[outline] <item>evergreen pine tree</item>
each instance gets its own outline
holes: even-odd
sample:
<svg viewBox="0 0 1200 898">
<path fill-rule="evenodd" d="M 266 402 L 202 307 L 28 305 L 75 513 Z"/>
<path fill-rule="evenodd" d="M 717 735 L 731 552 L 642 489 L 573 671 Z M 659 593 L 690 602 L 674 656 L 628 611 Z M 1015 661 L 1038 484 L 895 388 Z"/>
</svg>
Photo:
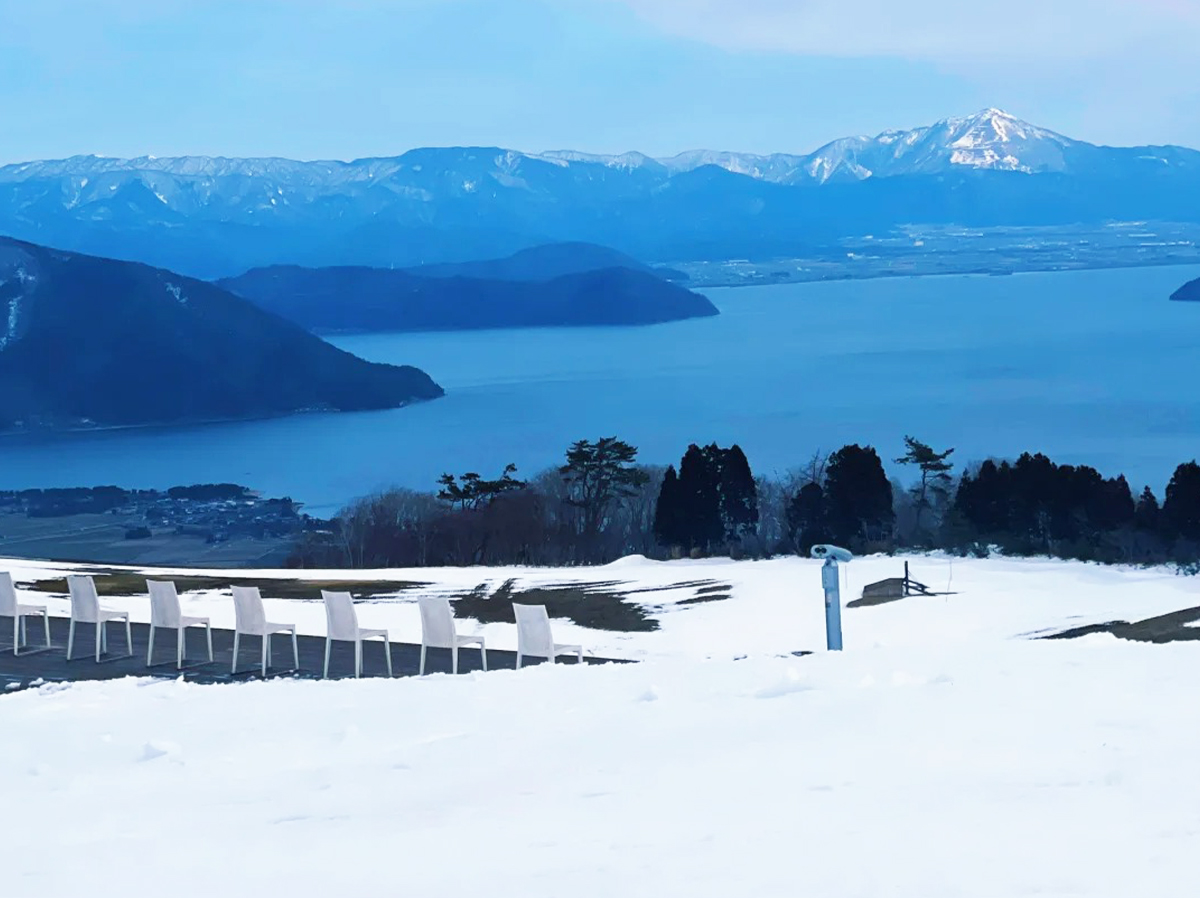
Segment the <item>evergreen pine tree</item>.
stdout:
<svg viewBox="0 0 1200 898">
<path fill-rule="evenodd" d="M 1134 524 L 1137 529 L 1147 533 L 1157 533 L 1161 525 L 1160 514 L 1160 508 L 1157 498 L 1151 489 L 1147 484 L 1138 500 L 1134 514 Z"/>
<path fill-rule="evenodd" d="M 831 542 L 826 523 L 825 500 L 824 491 L 819 483 L 811 482 L 801 488 L 789 504 L 786 512 L 789 535 L 800 554 L 807 555 L 814 544 Z"/>
<path fill-rule="evenodd" d="M 581 522 L 581 534 L 585 539 L 594 540 L 601 532 L 613 507 L 636 494 L 638 488 L 646 482 L 647 474 L 635 464 L 638 448 L 614 437 L 603 437 L 594 442 L 583 440 L 577 441 L 567 451 L 565 464 L 558 469 L 568 492 L 565 502 L 579 511 Z"/>
<path fill-rule="evenodd" d="M 654 534 L 660 545 L 669 548 L 688 545 L 689 540 L 679 479 L 674 466 L 669 466 L 665 474 L 656 504 L 653 528 Z"/>
<path fill-rule="evenodd" d="M 721 517 L 720 494 L 720 471 L 715 444 L 702 448 L 692 443 L 683 457 L 679 473 L 679 486 L 682 500 L 681 505 L 685 522 L 684 531 L 687 537 L 686 548 L 707 551 L 714 545 L 723 542 L 724 528 Z"/>
<path fill-rule="evenodd" d="M 947 495 L 951 481 L 950 472 L 954 466 L 946 460 L 956 451 L 952 448 L 939 453 L 927 445 L 910 436 L 905 436 L 904 440 L 907 450 L 905 455 L 895 460 L 897 464 L 918 466 L 920 473 L 920 480 L 910 491 L 915 501 L 915 529 L 919 534 L 924 513 L 933 508 L 934 498 L 942 498 Z"/>
<path fill-rule="evenodd" d="M 1178 536 L 1191 541 L 1200 541 L 1200 466 L 1194 460 L 1178 466 L 1167 488 L 1162 510 L 1162 517 L 1172 536 Z"/>
<path fill-rule="evenodd" d="M 824 493 L 827 525 L 833 540 L 849 548 L 874 538 L 881 538 L 894 522 L 892 488 L 879 457 L 874 448 L 855 445 L 844 446 L 831 456 Z"/>
<path fill-rule="evenodd" d="M 757 490 L 749 463 L 741 448 L 736 444 L 726 451 L 713 446 L 719 464 L 720 511 L 724 532 L 724 541 L 731 545 L 740 542 L 755 533 L 759 520 Z"/>
</svg>

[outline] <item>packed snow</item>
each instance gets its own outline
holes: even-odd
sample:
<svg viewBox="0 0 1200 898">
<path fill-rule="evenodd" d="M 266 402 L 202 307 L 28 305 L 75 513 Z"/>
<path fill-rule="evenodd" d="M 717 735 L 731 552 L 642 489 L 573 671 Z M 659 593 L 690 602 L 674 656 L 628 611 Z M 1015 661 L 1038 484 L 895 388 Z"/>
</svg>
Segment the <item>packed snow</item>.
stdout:
<svg viewBox="0 0 1200 898">
<path fill-rule="evenodd" d="M 1192 859 L 1200 844 L 1199 714 L 1194 714 L 1200 643 L 1140 644 L 1100 634 L 1069 641 L 1034 641 L 1032 634 L 1116 619 L 1137 620 L 1200 605 L 1200 580 L 1163 569 L 1120 569 L 1054 561 L 910 559 L 912 576 L 946 595 L 844 610 L 846 652 L 825 653 L 819 568 L 810 560 L 653 562 L 634 558 L 594 570 L 474 569 L 366 572 L 367 577 L 422 580 L 445 595 L 487 583 L 623 582 L 653 607 L 659 632 L 606 634 L 555 621 L 556 638 L 583 642 L 597 655 L 641 659 L 633 665 L 547 666 L 485 674 L 333 682 L 277 680 L 224 687 L 141 679 L 42 687 L 0 697 L 0 791 L 12 813 L 0 849 L 6 896 L 286 894 L 291 898 L 357 893 L 624 896 L 1181 896 L 1191 894 Z M 388 626 L 397 640 L 418 637 L 413 593 L 361 605 L 362 626 Z M 853 598 L 865 583 L 902 574 L 901 559 L 869 557 L 844 566 L 843 596 Z M 268 615 L 323 633 L 320 604 L 269 599 Z M 731 585 L 730 599 L 684 605 L 686 583 L 711 580 Z M 230 622 L 231 600 L 213 593 L 184 597 L 185 607 Z M 462 623 L 501 649 L 516 643 L 511 625 Z M 61 575 L 65 566 L 12 561 L 17 581 Z M 146 599 L 109 600 L 146 620 Z M 293 577 L 297 572 L 237 572 L 241 575 Z"/>
</svg>

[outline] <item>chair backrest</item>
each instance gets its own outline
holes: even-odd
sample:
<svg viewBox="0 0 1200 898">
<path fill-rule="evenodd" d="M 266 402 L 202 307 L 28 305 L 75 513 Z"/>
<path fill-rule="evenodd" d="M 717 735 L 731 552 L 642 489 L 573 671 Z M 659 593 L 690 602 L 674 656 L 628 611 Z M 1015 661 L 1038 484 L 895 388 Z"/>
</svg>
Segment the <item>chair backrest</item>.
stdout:
<svg viewBox="0 0 1200 898">
<path fill-rule="evenodd" d="M 158 581 L 146 580 L 147 584 L 151 606 L 151 624 L 156 627 L 179 628 L 182 616 L 180 603 L 175 584 L 169 581 Z"/>
<path fill-rule="evenodd" d="M 68 575 L 67 580 L 70 594 L 71 608 L 71 618 L 77 622 L 93 623 L 99 620 L 99 602 L 94 580 L 90 575 Z"/>
<path fill-rule="evenodd" d="M 553 653 L 553 641 L 548 612 L 545 605 L 525 605 L 513 603 L 513 607 L 518 631 L 518 650 L 522 655 L 549 656 Z"/>
<path fill-rule="evenodd" d="M 450 648 L 454 647 L 456 634 L 452 607 L 449 599 L 441 596 L 419 596 L 418 601 L 422 626 L 422 644 L 429 647 Z"/>
<path fill-rule="evenodd" d="M 357 640 L 358 632 L 357 616 L 354 608 L 352 596 L 349 592 L 334 592 L 322 590 L 322 595 L 326 612 L 328 638 L 338 640 Z"/>
<path fill-rule="evenodd" d="M 245 587 L 233 586 L 232 590 L 235 606 L 235 627 L 237 632 L 250 635 L 261 635 L 265 629 L 266 623 L 265 612 L 262 599 L 258 587 Z"/>
<path fill-rule="evenodd" d="M 8 571 L 0 571 L 0 616 L 5 617 L 15 616 L 16 612 L 17 600 L 13 578 Z"/>
</svg>

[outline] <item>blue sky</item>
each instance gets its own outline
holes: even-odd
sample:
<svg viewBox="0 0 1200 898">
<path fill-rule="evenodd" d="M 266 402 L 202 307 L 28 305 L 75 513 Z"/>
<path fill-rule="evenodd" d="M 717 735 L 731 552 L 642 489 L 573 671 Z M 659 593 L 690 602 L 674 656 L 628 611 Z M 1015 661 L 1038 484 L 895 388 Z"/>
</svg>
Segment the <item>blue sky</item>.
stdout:
<svg viewBox="0 0 1200 898">
<path fill-rule="evenodd" d="M 1200 0 L 1008 0 L 1002 5 L 973 5 L 941 0 L 494 0 L 40 0 L 0 7 L 0 117 L 5 123 L 0 162 L 88 153 L 131 155 L 209 154 L 341 158 L 395 154 L 426 145 L 496 145 L 526 150 L 569 148 L 601 152 L 637 149 L 659 156 L 697 147 L 765 152 L 806 152 L 835 137 L 917 125 L 993 105 L 1069 135 L 1105 143 L 1200 143 Z"/>
</svg>

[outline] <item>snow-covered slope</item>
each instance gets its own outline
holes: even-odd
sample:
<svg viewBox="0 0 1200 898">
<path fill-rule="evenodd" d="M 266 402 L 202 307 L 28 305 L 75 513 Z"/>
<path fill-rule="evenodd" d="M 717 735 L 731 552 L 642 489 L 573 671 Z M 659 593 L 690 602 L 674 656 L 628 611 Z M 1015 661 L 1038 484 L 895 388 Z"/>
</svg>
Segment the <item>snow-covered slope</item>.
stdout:
<svg viewBox="0 0 1200 898">
<path fill-rule="evenodd" d="M 303 576 L 321 580 L 356 579 L 428 583 L 427 587 L 361 605 L 362 626 L 386 628 L 397 641 L 419 642 L 421 631 L 416 599 L 423 592 L 455 597 L 485 584 L 492 591 L 511 579 L 516 590 L 572 584 L 603 584 L 645 606 L 661 625 L 655 632 L 617 633 L 581 628 L 565 620 L 555 623 L 565 642 L 582 643 L 594 656 L 640 660 L 657 658 L 708 659 L 822 650 L 825 636 L 819 562 L 797 558 L 736 562 L 725 559 L 659 562 L 637 557 L 594 568 L 427 568 L 361 572 L 305 571 Z M 912 576 L 934 589 L 955 595 L 906 601 L 876 608 L 847 610 L 844 621 L 847 646 L 913 646 L 987 638 L 1004 640 L 1118 619 L 1140 620 L 1200 605 L 1200 578 L 1176 576 L 1170 568 L 1114 568 L 1050 560 L 964 559 L 936 556 L 910 559 Z M 297 624 L 300 634 L 324 635 L 325 615 L 316 590 L 312 602 L 274 599 L 263 589 L 269 617 Z M 883 556 L 859 559 L 841 569 L 846 602 L 860 594 L 864 584 L 903 574 L 903 561 Z M 214 627 L 232 627 L 234 610 L 228 593 L 202 592 L 184 596 L 184 613 L 211 618 Z M 75 565 L 0 559 L 0 569 L 10 569 L 18 581 L 60 577 Z M 482 625 L 466 620 L 463 631 L 486 636 L 489 647 L 516 649 L 515 627 L 500 622 Z M 149 622 L 148 600 L 144 597 L 107 599 L 135 621 Z M 696 603 L 695 583 L 727 584 L 731 599 Z M 239 577 L 296 579 L 296 570 L 237 571 Z M 211 575 L 211 570 L 155 569 L 151 576 Z M 67 598 L 50 596 L 51 614 L 69 614 Z"/>
<path fill-rule="evenodd" d="M 871 138 L 862 137 L 836 141 L 820 149 L 806 159 L 805 172 L 820 182 L 842 178 L 886 177 L 909 174 L 930 174 L 961 167 L 1034 173 L 1068 171 L 1067 151 L 1078 143 L 1051 131 L 1033 126 L 997 109 L 989 109 L 968 117 L 948 119 L 910 131 L 888 131 Z"/>
<path fill-rule="evenodd" d="M 714 575 L 736 584 L 733 599 L 666 611 L 662 633 L 642 636 L 643 664 L 579 668 L 572 665 L 418 680 L 280 681 L 219 687 L 139 680 L 45 687 L 0 697 L 0 793 L 13 811 L 0 850 L 7 897 L 83 894 L 104 898 L 167 892 L 179 898 L 280 893 L 297 898 L 344 894 L 595 896 L 891 896 L 895 898 L 989 898 L 1031 895 L 1114 897 L 1191 895 L 1200 823 L 1195 684 L 1200 676 L 1200 643 L 1134 644 L 1099 635 L 1068 642 L 1029 641 L 1023 631 L 1112 615 L 1131 617 L 1200 602 L 1195 578 L 1047 562 L 956 561 L 951 584 L 961 594 L 846 611 L 847 651 L 793 658 L 785 648 L 821 648 L 819 578 L 810 562 L 653 564 L 631 561 L 569 576 L 652 585 Z M 423 571 L 443 585 L 492 578 L 563 578 L 563 571 Z M 850 565 L 851 586 L 898 569 L 895 559 L 867 559 Z M 914 561 L 914 574 L 939 587 L 951 573 L 945 560 Z M 364 625 L 396 620 L 386 604 L 363 608 Z M 313 629 L 320 607 L 278 607 Z"/>
<path fill-rule="evenodd" d="M 629 167 L 634 156 L 638 166 L 660 166 L 673 175 L 710 165 L 762 180 L 782 184 L 823 183 L 905 175 L 941 173 L 958 169 L 981 169 L 1030 173 L 1057 173 L 1088 174 L 1114 157 L 1143 160 L 1156 159 L 1167 165 L 1176 163 L 1181 153 L 1190 158 L 1195 152 L 1173 148 L 1142 148 L 1135 153 L 1128 150 L 1098 147 L 1023 121 L 1000 109 L 990 108 L 972 115 L 943 119 L 931 125 L 908 130 L 888 130 L 877 135 L 839 138 L 806 155 L 782 154 L 761 155 L 722 151 L 696 150 L 654 160 L 639 154 L 608 156 L 557 153 L 554 157 Z"/>
</svg>

